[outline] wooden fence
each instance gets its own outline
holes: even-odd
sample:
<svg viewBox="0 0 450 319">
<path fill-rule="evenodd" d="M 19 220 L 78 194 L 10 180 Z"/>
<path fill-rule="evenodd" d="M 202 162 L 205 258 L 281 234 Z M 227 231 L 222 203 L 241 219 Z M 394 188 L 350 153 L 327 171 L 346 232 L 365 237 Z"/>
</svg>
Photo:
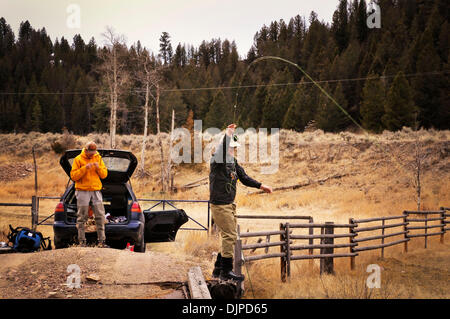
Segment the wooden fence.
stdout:
<svg viewBox="0 0 450 319">
<path fill-rule="evenodd" d="M 235 272 L 241 275 L 241 268 L 244 262 L 275 258 L 280 259 L 280 268 L 281 280 L 285 281 L 291 274 L 291 262 L 295 260 L 309 260 L 320 259 L 320 273 L 333 273 L 334 258 L 350 258 L 350 268 L 354 270 L 356 257 L 363 251 L 380 250 L 382 259 L 384 258 L 385 248 L 401 244 L 404 244 L 404 252 L 408 252 L 408 242 L 413 238 L 423 237 L 425 248 L 427 248 L 427 237 L 440 235 L 440 242 L 444 243 L 445 232 L 450 229 L 447 225 L 450 223 L 446 219 L 449 215 L 450 208 L 442 207 L 437 211 L 404 211 L 402 215 L 361 219 L 350 218 L 348 224 L 336 224 L 332 222 L 314 223 L 312 216 L 285 216 L 286 219 L 303 219 L 309 221 L 305 223 L 281 223 L 278 230 L 270 231 L 246 232 L 241 233 L 238 225 L 238 238 L 235 248 Z M 244 251 L 260 249 L 264 248 L 264 253 L 255 255 L 244 255 Z M 242 243 L 242 239 L 246 240 L 251 238 L 258 238 L 258 243 Z M 299 234 L 294 231 L 308 229 L 308 234 Z M 280 219 L 280 216 L 262 216 L 262 218 Z M 269 247 L 279 247 L 279 251 L 269 252 Z M 238 218 L 258 218 L 259 216 L 238 216 Z M 315 234 L 313 229 L 320 229 L 320 234 Z M 344 252 L 336 252 L 337 249 L 348 249 Z M 429 230 L 439 228 L 439 231 L 429 232 Z M 271 239 L 274 235 L 278 239 L 274 241 Z M 348 240 L 345 242 L 336 242 L 336 240 Z M 308 240 L 307 244 L 298 242 Z M 320 239 L 320 243 L 313 242 Z M 296 253 L 306 251 L 307 253 Z M 265 241 L 260 239 L 265 237 Z M 418 231 L 421 233 L 412 233 Z"/>
</svg>

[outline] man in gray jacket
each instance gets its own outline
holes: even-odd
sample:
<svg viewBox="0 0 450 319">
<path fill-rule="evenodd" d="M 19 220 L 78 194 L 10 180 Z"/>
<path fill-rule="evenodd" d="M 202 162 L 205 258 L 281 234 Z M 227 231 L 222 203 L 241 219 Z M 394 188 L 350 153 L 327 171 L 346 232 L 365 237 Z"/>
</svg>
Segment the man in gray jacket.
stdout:
<svg viewBox="0 0 450 319">
<path fill-rule="evenodd" d="M 209 179 L 210 185 L 210 198 L 212 217 L 221 234 L 221 252 L 218 253 L 213 273 L 213 277 L 219 277 L 223 280 L 231 279 L 240 281 L 245 279 L 243 276 L 237 276 L 233 271 L 234 246 L 236 242 L 237 236 L 236 205 L 234 201 L 236 194 L 236 184 L 238 179 L 246 186 L 261 189 L 268 193 L 272 193 L 272 188 L 261 183 L 249 177 L 238 163 L 235 157 L 235 150 L 239 145 L 233 134 L 236 127 L 236 124 L 230 124 L 227 128 L 226 133 L 221 143 L 211 158 Z"/>
</svg>

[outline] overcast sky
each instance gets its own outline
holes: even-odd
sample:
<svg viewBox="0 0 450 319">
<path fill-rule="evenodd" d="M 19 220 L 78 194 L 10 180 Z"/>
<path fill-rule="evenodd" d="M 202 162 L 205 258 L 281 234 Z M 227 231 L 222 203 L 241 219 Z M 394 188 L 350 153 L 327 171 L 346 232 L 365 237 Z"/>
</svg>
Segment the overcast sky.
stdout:
<svg viewBox="0 0 450 319">
<path fill-rule="evenodd" d="M 101 35 L 106 26 L 112 26 L 117 32 L 126 36 L 127 44 L 130 45 L 140 40 L 142 45 L 157 53 L 159 49 L 159 37 L 164 30 L 170 34 L 173 48 L 179 43 L 191 44 L 198 47 L 203 39 L 208 41 L 215 38 L 235 40 L 240 55 L 245 56 L 253 43 L 253 36 L 264 24 L 269 25 L 271 21 L 283 19 L 287 22 L 298 14 L 307 18 L 313 9 L 318 15 L 319 19 L 330 23 L 334 11 L 338 4 L 338 0 L 199 0 L 38 0 L 0 0 L 0 13 L 12 27 L 17 39 L 20 22 L 28 20 L 35 29 L 45 27 L 52 40 L 64 36 L 71 43 L 74 35 L 79 33 L 87 43 L 92 36 L 100 46 L 103 42 Z"/>
</svg>

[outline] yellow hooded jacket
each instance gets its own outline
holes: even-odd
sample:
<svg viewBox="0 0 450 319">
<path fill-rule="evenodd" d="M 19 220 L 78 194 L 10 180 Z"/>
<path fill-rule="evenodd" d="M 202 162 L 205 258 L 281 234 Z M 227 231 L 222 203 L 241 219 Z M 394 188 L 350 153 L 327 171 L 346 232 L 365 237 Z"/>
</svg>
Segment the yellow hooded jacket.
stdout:
<svg viewBox="0 0 450 319">
<path fill-rule="evenodd" d="M 100 179 L 106 178 L 107 174 L 107 169 L 99 153 L 97 152 L 89 159 L 86 154 L 84 148 L 80 154 L 74 159 L 70 175 L 72 180 L 75 181 L 75 189 L 85 191 L 97 191 L 102 189 L 102 184 Z M 86 168 L 86 164 L 98 162 L 99 168 L 92 166 L 88 169 Z"/>
</svg>

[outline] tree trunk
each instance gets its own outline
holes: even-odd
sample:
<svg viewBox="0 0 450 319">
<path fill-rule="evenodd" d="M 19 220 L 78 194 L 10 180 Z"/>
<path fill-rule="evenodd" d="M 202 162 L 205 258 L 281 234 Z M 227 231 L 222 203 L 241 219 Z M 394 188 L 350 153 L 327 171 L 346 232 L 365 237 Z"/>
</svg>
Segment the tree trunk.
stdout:
<svg viewBox="0 0 450 319">
<path fill-rule="evenodd" d="M 117 112 L 118 96 L 117 98 L 118 93 L 117 91 L 118 87 L 117 70 L 117 62 L 116 49 L 113 44 L 112 50 L 113 54 L 113 79 L 112 102 L 111 106 L 110 125 L 110 145 L 113 150 L 116 146 L 115 142 L 116 134 Z"/>
<path fill-rule="evenodd" d="M 140 169 L 142 174 L 146 173 L 145 172 L 145 154 L 147 135 L 148 127 L 148 123 L 149 103 L 149 84 L 147 81 L 146 86 L 145 102 L 144 109 L 144 129 L 142 145 L 141 158 L 141 167 Z"/>
<path fill-rule="evenodd" d="M 166 192 L 165 183 L 165 178 L 164 157 L 164 153 L 163 148 L 160 131 L 160 121 L 159 110 L 159 106 L 160 88 L 158 83 L 156 86 L 156 117 L 157 131 L 158 141 L 160 149 L 161 170 L 161 184 L 162 192 Z"/>
<path fill-rule="evenodd" d="M 166 178 L 167 187 L 172 193 L 173 187 L 173 180 L 171 174 L 172 174 L 171 169 L 172 169 L 171 158 L 172 146 L 173 138 L 174 124 L 175 116 L 175 112 L 173 108 L 172 111 L 171 130 L 169 141 L 169 151 L 168 155 L 167 174 L 167 180 Z"/>
</svg>

